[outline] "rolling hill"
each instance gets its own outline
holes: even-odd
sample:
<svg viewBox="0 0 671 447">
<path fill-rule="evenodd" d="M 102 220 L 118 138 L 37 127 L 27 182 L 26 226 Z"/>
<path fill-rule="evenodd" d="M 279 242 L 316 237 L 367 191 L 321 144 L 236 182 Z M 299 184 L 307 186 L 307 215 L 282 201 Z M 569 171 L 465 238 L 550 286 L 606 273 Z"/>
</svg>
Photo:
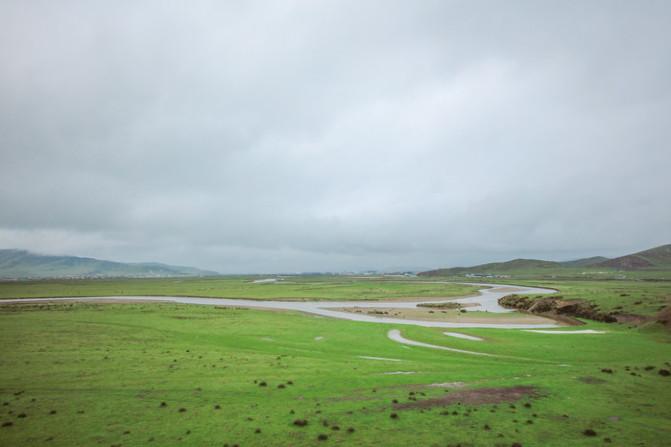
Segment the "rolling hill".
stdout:
<svg viewBox="0 0 671 447">
<path fill-rule="evenodd" d="M 510 261 L 483 264 L 470 267 L 459 267 L 440 269 L 418 273 L 422 276 L 443 276 L 473 273 L 503 273 L 523 270 L 536 269 L 548 269 L 561 267 L 561 264 L 556 262 L 531 259 L 515 259 Z"/>
<path fill-rule="evenodd" d="M 442 268 L 419 273 L 420 276 L 444 276 L 472 274 L 477 275 L 501 275 L 525 272 L 548 273 L 574 270 L 578 268 L 586 270 L 601 270 L 605 269 L 615 271 L 625 270 L 629 271 L 646 270 L 671 270 L 671 243 L 654 248 L 612 259 L 599 256 L 561 262 L 532 259 L 516 259 L 509 261 L 483 264 L 469 267 Z"/>
<path fill-rule="evenodd" d="M 665 245 L 624 256 L 604 261 L 595 265 L 599 267 L 608 267 L 620 270 L 633 270 L 645 268 L 671 268 L 671 244 Z"/>
<path fill-rule="evenodd" d="M 54 278 L 98 278 L 121 277 L 172 277 L 217 275 L 217 272 L 201 270 L 196 268 L 169 265 L 157 263 L 123 263 L 76 256 L 57 256 L 36 254 L 24 250 L 10 249 L 0 249 L 0 279 L 31 279 Z"/>
<path fill-rule="evenodd" d="M 595 257 L 584 258 L 570 261 L 566 261 L 559 263 L 562 265 L 568 267 L 582 267 L 595 265 L 609 260 L 608 258 L 601 256 L 593 256 Z"/>
</svg>

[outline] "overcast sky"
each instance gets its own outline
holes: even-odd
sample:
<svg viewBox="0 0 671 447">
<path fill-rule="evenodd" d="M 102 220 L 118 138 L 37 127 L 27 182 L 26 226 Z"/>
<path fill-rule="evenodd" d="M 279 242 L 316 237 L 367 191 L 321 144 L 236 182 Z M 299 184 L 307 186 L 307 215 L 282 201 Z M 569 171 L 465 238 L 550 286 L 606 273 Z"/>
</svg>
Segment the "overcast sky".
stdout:
<svg viewBox="0 0 671 447">
<path fill-rule="evenodd" d="M 613 256 L 671 242 L 671 2 L 665 1 L 287 1 L 6 1 L 0 2 L 0 248 L 24 248 L 44 253 L 84 255 L 123 261 L 156 261 L 197 266 L 227 273 L 317 271 L 453 266 L 520 257 L 540 257 L 559 260 L 600 254 Z"/>
</svg>

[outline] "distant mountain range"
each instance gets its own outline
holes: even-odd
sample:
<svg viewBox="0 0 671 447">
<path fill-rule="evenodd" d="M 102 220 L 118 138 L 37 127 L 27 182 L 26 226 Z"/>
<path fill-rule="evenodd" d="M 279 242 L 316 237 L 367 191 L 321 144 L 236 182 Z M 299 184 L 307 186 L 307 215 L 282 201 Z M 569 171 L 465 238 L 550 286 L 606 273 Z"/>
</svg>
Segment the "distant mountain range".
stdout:
<svg viewBox="0 0 671 447">
<path fill-rule="evenodd" d="M 176 266 L 157 263 L 123 263 L 84 257 L 43 255 L 15 249 L 0 249 L 0 279 L 31 279 L 54 278 L 101 278 L 124 277 L 144 278 L 159 277 L 210 276 L 220 273 L 190 267 Z"/>
<path fill-rule="evenodd" d="M 545 269 L 549 270 L 575 268 L 621 270 L 671 270 L 671 243 L 662 246 L 611 259 L 599 256 L 592 257 L 562 262 L 549 261 L 532 259 L 515 259 L 510 261 L 485 264 L 467 267 L 442 268 L 419 273 L 420 276 L 443 276 L 473 274 L 506 274 L 524 271 L 536 271 Z"/>
</svg>

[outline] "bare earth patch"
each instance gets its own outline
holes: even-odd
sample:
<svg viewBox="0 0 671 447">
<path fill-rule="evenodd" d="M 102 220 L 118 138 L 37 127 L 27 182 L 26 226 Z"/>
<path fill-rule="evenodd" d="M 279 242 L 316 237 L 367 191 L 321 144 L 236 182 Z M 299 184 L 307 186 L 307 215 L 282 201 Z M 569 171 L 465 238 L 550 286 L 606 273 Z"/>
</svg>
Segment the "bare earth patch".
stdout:
<svg viewBox="0 0 671 447">
<path fill-rule="evenodd" d="M 462 382 L 446 382 L 444 383 L 435 383 L 427 385 L 427 387 L 438 388 L 458 389 L 466 387 L 466 383 Z"/>
<path fill-rule="evenodd" d="M 483 388 L 479 389 L 455 391 L 438 398 L 427 399 L 404 403 L 394 404 L 393 408 L 398 410 L 411 409 L 420 409 L 444 406 L 460 403 L 473 405 L 494 404 L 518 401 L 523 398 L 537 395 L 536 388 L 532 386 L 517 386 L 513 387 L 493 388 Z"/>
</svg>

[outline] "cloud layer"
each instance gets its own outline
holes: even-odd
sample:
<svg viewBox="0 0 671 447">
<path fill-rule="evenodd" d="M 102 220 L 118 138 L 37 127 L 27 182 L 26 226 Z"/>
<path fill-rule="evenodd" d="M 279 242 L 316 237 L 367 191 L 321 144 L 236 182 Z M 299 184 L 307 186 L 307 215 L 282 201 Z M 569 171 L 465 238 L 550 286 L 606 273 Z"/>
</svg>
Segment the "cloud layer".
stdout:
<svg viewBox="0 0 671 447">
<path fill-rule="evenodd" d="M 372 1 L 192 2 L 10 2 L 0 4 L 0 245 L 54 253 L 69 253 L 132 261 L 152 260 L 200 266 L 230 273 L 432 267 L 532 256 L 562 259 L 593 254 L 615 255 L 671 241 L 671 148 L 671 39 L 669 2 L 406 2 Z"/>
</svg>

